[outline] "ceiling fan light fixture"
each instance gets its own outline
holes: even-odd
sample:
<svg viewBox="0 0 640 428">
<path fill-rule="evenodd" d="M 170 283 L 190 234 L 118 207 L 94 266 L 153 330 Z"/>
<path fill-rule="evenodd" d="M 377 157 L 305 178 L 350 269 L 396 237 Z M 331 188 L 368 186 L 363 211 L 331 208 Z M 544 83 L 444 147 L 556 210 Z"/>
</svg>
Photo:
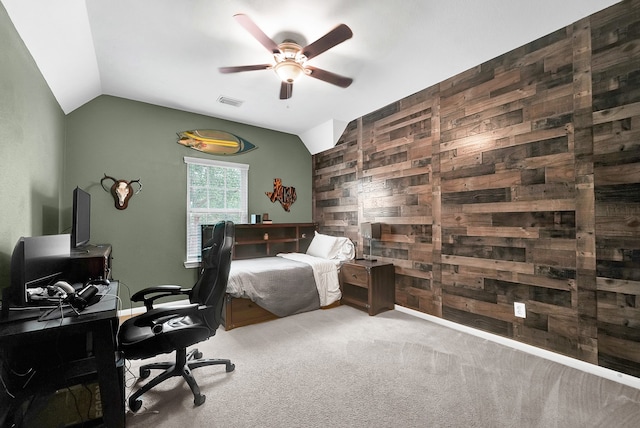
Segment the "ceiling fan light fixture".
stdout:
<svg viewBox="0 0 640 428">
<path fill-rule="evenodd" d="M 279 78 L 284 82 L 293 83 L 300 75 L 304 74 L 304 70 L 301 64 L 293 60 L 285 60 L 274 65 L 274 69 Z"/>
<path fill-rule="evenodd" d="M 287 39 L 278 45 L 258 27 L 247 15 L 235 13 L 234 18 L 261 44 L 273 55 L 274 61 L 270 64 L 261 64 L 219 68 L 220 73 L 233 73 L 257 70 L 273 69 L 281 81 L 280 99 L 287 99 L 291 98 L 293 83 L 302 75 L 307 75 L 319 80 L 344 88 L 348 87 L 352 83 L 353 79 L 336 74 L 329 71 L 306 65 L 307 61 L 321 54 L 352 37 L 353 33 L 347 25 L 342 23 L 312 43 L 302 47 L 293 40 Z"/>
</svg>

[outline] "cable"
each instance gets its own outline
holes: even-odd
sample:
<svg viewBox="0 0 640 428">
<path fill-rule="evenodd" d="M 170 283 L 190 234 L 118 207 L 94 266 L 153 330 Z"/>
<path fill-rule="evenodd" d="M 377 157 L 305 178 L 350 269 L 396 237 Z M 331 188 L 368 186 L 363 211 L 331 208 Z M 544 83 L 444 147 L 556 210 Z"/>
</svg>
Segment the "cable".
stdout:
<svg viewBox="0 0 640 428">
<path fill-rule="evenodd" d="M 116 313 L 120 312 L 122 305 L 122 301 L 120 297 L 116 295 L 115 295 L 107 294 L 109 295 L 105 295 L 100 299 L 111 298 L 117 300 L 118 303 L 116 307 Z M 115 335 L 117 339 L 117 337 L 120 327 L 120 322 L 118 322 L 117 328 L 115 332 Z"/>
<path fill-rule="evenodd" d="M 123 285 L 126 288 L 128 297 L 127 295 L 129 302 L 131 299 L 131 291 L 129 287 L 126 283 L 120 281 L 119 284 Z M 130 309 L 132 309 L 131 307 Z"/>
<path fill-rule="evenodd" d="M 2 361 L 2 365 L 0 365 L 0 380 L 7 395 L 14 399 L 16 398 L 9 390 L 7 385 L 6 384 L 2 375 L 3 371 L 2 372 L 2 368 L 4 365 L 4 361 Z M 12 371 L 14 370 L 9 370 Z"/>
<path fill-rule="evenodd" d="M 61 297 L 58 301 L 58 305 L 54 307 L 50 310 L 44 313 L 40 316 L 39 320 L 46 320 L 47 322 L 43 324 L 43 329 L 48 328 L 49 326 L 49 321 L 55 321 L 59 319 L 59 326 L 61 326 L 64 319 L 64 310 L 63 306 L 64 302 Z M 49 319 L 47 318 L 57 310 L 60 310 L 60 318 L 53 318 Z"/>
<path fill-rule="evenodd" d="M 16 372 L 13 368 L 10 368 L 11 373 L 17 376 L 22 377 L 29 375 L 34 369 L 33 368 L 29 368 L 25 373 L 20 373 Z"/>
<path fill-rule="evenodd" d="M 87 420 L 88 422 L 91 418 L 90 417 L 90 411 L 94 401 L 95 395 L 91 390 L 86 384 L 83 384 L 83 387 L 88 391 L 89 395 L 89 401 L 87 409 Z"/>
<path fill-rule="evenodd" d="M 13 375 L 21 378 L 28 377 L 22 386 L 23 390 L 35 375 L 36 371 L 31 367 L 27 371 L 23 373 L 19 373 L 11 367 L 7 367 L 7 373 L 13 374 Z M 6 393 L 12 398 L 15 399 L 15 397 L 9 390 L 2 376 L 2 367 L 4 367 L 4 361 L 0 360 L 1 363 L 0 368 L 0 380 Z"/>
<path fill-rule="evenodd" d="M 30 375 L 23 385 L 22 388 L 25 389 L 31 380 L 35 375 L 36 374 L 36 370 L 32 370 Z"/>
<path fill-rule="evenodd" d="M 131 302 L 131 291 L 128 285 L 124 282 L 119 282 L 127 291 L 127 293 L 128 301 Z M 133 308 L 130 304 L 129 311 L 129 318 L 133 317 Z M 122 309 L 123 305 L 122 299 L 119 298 L 117 295 L 120 305 L 119 313 Z M 118 323 L 118 327 L 116 333 L 116 337 L 119 332 L 120 328 L 120 323 Z"/>
<path fill-rule="evenodd" d="M 66 389 L 68 393 L 72 396 L 74 402 L 74 406 L 77 414 L 80 418 L 81 423 L 84 423 L 84 419 L 78 403 L 78 400 L 75 394 L 71 388 L 72 387 L 67 386 Z"/>
<path fill-rule="evenodd" d="M 128 383 L 127 378 L 127 376 L 125 376 L 125 386 L 129 389 L 134 386 L 137 382 L 138 376 L 135 375 L 131 369 L 132 364 L 130 360 L 126 360 L 126 357 L 124 366 L 127 374 L 131 376 L 130 380 L 132 380 L 132 383 Z M 131 395 L 131 391 L 128 396 L 127 399 Z"/>
</svg>

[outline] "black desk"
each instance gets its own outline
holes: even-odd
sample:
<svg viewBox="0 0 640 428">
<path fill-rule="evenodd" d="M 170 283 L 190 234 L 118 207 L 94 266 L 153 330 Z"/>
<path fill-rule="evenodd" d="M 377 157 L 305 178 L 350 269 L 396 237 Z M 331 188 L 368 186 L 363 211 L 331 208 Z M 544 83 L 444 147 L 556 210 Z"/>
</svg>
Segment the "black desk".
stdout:
<svg viewBox="0 0 640 428">
<path fill-rule="evenodd" d="M 116 365 L 116 334 L 118 326 L 117 308 L 118 282 L 112 280 L 109 288 L 100 301 L 86 308 L 79 316 L 47 321 L 29 320 L 6 320 L 0 323 L 0 348 L 4 351 L 24 347 L 41 352 L 40 358 L 43 362 L 55 352 L 60 356 L 63 351 L 50 349 L 52 340 L 57 344 L 61 338 L 78 336 L 87 338 L 87 353 L 83 358 L 65 361 L 63 373 L 40 373 L 28 387 L 29 391 L 10 391 L 15 395 L 27 396 L 31 393 L 54 386 L 64 387 L 77 382 L 71 382 L 75 380 L 85 381 L 97 377 L 100 389 L 104 425 L 108 427 L 124 427 L 125 421 L 124 401 L 121 376 Z M 68 385 L 60 384 L 62 379 Z M 12 317 L 16 316 L 12 310 Z M 7 408 L 3 402 L 3 407 Z"/>
</svg>

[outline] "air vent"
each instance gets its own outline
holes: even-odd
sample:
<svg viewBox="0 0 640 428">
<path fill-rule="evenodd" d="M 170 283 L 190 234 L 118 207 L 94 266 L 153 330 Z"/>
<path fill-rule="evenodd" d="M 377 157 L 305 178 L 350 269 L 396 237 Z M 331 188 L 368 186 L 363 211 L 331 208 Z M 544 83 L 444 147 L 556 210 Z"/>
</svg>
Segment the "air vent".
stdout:
<svg viewBox="0 0 640 428">
<path fill-rule="evenodd" d="M 216 100 L 220 103 L 225 104 L 236 107 L 240 107 L 243 103 L 243 101 L 239 100 L 238 100 L 224 96 L 221 96 Z"/>
</svg>

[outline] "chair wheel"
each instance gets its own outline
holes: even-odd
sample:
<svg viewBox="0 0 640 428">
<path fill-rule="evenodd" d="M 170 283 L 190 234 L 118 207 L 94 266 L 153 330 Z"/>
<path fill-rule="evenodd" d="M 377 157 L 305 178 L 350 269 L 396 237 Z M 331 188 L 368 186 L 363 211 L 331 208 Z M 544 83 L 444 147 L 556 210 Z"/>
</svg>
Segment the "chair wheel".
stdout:
<svg viewBox="0 0 640 428">
<path fill-rule="evenodd" d="M 234 371 L 235 367 L 235 365 L 231 363 L 226 365 L 226 372 L 229 372 Z"/>
<path fill-rule="evenodd" d="M 199 406 L 203 404 L 205 401 L 206 397 L 204 394 L 200 394 L 194 397 L 194 404 L 195 406 Z"/>
<path fill-rule="evenodd" d="M 151 370 L 150 369 L 140 368 L 139 374 L 140 372 L 140 377 L 141 379 L 145 379 L 149 377 L 151 372 Z"/>
<path fill-rule="evenodd" d="M 130 399 L 129 402 L 129 407 L 132 412 L 136 412 L 141 408 L 142 404 L 142 400 L 140 399 L 136 399 L 134 400 Z"/>
</svg>

